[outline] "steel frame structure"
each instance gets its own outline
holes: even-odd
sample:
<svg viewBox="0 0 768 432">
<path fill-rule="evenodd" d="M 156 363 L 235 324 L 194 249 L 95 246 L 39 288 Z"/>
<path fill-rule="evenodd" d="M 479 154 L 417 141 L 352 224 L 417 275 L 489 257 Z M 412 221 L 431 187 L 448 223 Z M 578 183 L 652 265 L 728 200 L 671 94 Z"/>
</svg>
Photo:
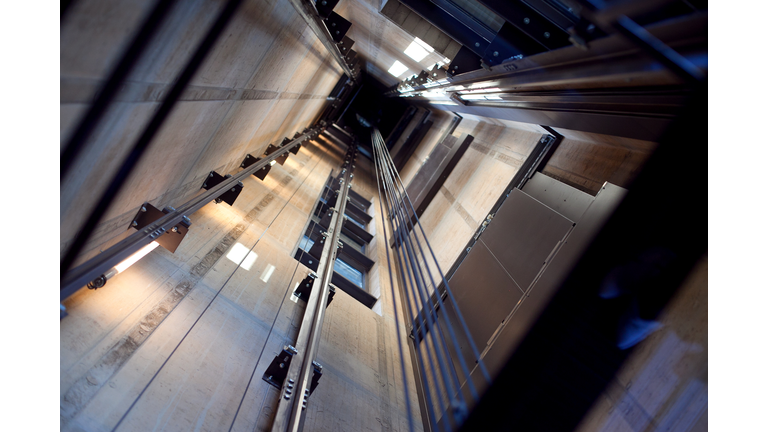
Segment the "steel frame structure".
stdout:
<svg viewBox="0 0 768 432">
<path fill-rule="evenodd" d="M 389 91 L 387 95 L 411 98 L 415 104 L 443 110 L 583 131 L 648 140 L 657 140 L 683 107 L 692 87 L 691 83 L 702 77 L 707 66 L 707 14 L 703 12 L 652 25 L 641 31 L 653 41 L 643 46 L 617 33 L 591 42 L 589 51 L 572 46 L 508 62 L 495 66 L 421 84 L 413 82 L 409 85 L 402 83 Z M 659 56 L 686 60 L 675 70 L 669 69 Z M 666 46 L 665 54 L 653 56 L 646 53 L 649 48 L 660 44 Z M 673 48 L 676 54 L 668 55 Z"/>
</svg>

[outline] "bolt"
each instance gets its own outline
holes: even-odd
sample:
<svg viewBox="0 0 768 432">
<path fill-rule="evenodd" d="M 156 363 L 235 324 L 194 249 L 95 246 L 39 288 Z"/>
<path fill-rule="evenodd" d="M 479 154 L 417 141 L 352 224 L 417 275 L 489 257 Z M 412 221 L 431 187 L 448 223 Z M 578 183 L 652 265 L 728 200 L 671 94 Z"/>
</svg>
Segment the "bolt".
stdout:
<svg viewBox="0 0 768 432">
<path fill-rule="evenodd" d="M 280 363 L 279 366 L 280 368 L 284 368 L 285 366 L 285 364 L 284 363 Z"/>
<path fill-rule="evenodd" d="M 286 393 L 290 395 L 291 394 L 291 390 L 290 389 L 286 389 Z"/>
<path fill-rule="evenodd" d="M 290 379 L 288 380 L 290 384 L 294 384 L 292 383 L 296 382 L 292 379 Z"/>
<path fill-rule="evenodd" d="M 214 175 L 215 174 L 211 173 L 210 172 L 209 177 L 214 177 Z"/>
<path fill-rule="evenodd" d="M 454 65 L 453 69 L 458 69 L 458 65 Z"/>
<path fill-rule="evenodd" d="M 475 45 L 475 47 L 479 47 L 480 46 L 479 42 L 476 42 Z"/>
<path fill-rule="evenodd" d="M 338 35 L 339 34 L 341 33 L 337 30 L 337 31 L 334 33 Z"/>
<path fill-rule="evenodd" d="M 176 226 L 174 226 L 171 231 L 175 233 L 176 232 L 178 232 L 178 227 Z"/>
<path fill-rule="evenodd" d="M 136 221 L 133 221 L 132 224 L 132 226 L 136 227 L 138 224 Z"/>
<path fill-rule="evenodd" d="M 323 6 L 327 5 L 327 1 L 323 0 L 321 3 L 322 6 L 323 4 Z"/>
<path fill-rule="evenodd" d="M 231 192 L 235 192 L 235 188 L 233 188 L 232 187 Z"/>
<path fill-rule="evenodd" d="M 471 248 L 472 247 L 469 247 L 465 250 L 468 252 L 470 252 Z"/>
<path fill-rule="evenodd" d="M 526 16 L 523 20 L 523 21 L 525 24 L 529 24 L 530 23 L 530 19 L 527 17 Z"/>
<path fill-rule="evenodd" d="M 549 38 L 550 37 L 550 33 L 549 32 L 545 32 L 544 35 L 545 38 Z"/>
<path fill-rule="evenodd" d="M 332 23 L 331 26 L 334 27 L 336 26 L 336 23 Z"/>
<path fill-rule="evenodd" d="M 145 212 L 147 211 L 146 207 L 142 206 L 141 208 L 141 212 Z"/>
<path fill-rule="evenodd" d="M 290 400 L 290 395 L 287 395 L 287 393 L 284 397 L 284 399 L 289 400 Z"/>
<path fill-rule="evenodd" d="M 493 54 L 494 57 L 498 57 L 498 53 L 499 55 L 498 51 L 494 51 Z"/>
</svg>

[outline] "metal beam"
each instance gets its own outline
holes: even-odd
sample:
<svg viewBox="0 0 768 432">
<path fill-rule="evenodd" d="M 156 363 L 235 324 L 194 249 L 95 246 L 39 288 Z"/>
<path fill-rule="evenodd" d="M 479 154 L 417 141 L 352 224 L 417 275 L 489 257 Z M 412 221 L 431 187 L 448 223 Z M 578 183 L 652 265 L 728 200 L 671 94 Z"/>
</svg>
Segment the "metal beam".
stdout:
<svg viewBox="0 0 768 432">
<path fill-rule="evenodd" d="M 174 6 L 175 0 L 170 1 L 158 0 L 154 7 L 135 35 L 120 59 L 111 71 L 107 80 L 99 90 L 96 98 L 65 145 L 60 158 L 60 179 L 64 179 L 101 119 L 106 112 L 109 105 L 120 89 L 127 76 L 131 72 L 154 35 L 164 21 L 170 9 Z M 63 17 L 70 2 L 62 2 L 61 12 Z"/>
<path fill-rule="evenodd" d="M 151 242 L 157 237 L 170 230 L 181 221 L 184 216 L 190 215 L 229 190 L 243 180 L 289 151 L 295 146 L 308 139 L 314 138 L 319 134 L 320 128 L 313 128 L 295 138 L 275 152 L 263 158 L 246 169 L 213 187 L 154 222 L 141 230 L 136 232 L 85 263 L 67 272 L 62 279 L 60 297 L 62 301 L 70 296 L 85 285 Z"/>
<path fill-rule="evenodd" d="M 336 204 L 326 238 L 317 273 L 306 307 L 295 346 L 297 351 L 292 360 L 282 389 L 272 428 L 272 432 L 296 432 L 302 431 L 310 382 L 312 377 L 312 362 L 315 357 L 321 336 L 329 285 L 333 276 L 333 270 L 341 233 L 344 221 L 344 216 L 356 152 L 356 146 L 350 146 L 343 165 Z"/>
<path fill-rule="evenodd" d="M 645 54 L 644 50 L 622 35 L 616 34 L 591 42 L 588 52 L 572 46 L 504 63 L 490 68 L 457 75 L 450 80 L 439 80 L 426 87 L 420 85 L 410 88 L 400 86 L 403 92 L 394 91 L 388 94 L 410 97 L 412 102 L 433 108 L 482 116 L 652 141 L 657 139 L 682 107 L 693 80 L 683 79 L 660 60 Z M 643 30 L 703 70 L 707 69 L 707 14 L 702 12 L 650 26 Z M 489 98 L 482 96 L 480 91 L 486 91 Z"/>
<path fill-rule="evenodd" d="M 519 0 L 479 0 L 479 2 L 503 18 L 509 23 L 526 35 L 540 44 L 550 50 L 566 46 L 570 44 L 568 40 L 569 36 L 567 32 L 551 22 L 532 8 Z"/>
<path fill-rule="evenodd" d="M 445 12 L 459 20 L 470 29 L 487 40 L 492 40 L 495 36 L 496 32 L 485 24 L 451 1 L 449 0 L 430 0 L 434 4 L 445 11 Z"/>
<path fill-rule="evenodd" d="M 344 56 L 341 52 L 317 11 L 314 5 L 308 0 L 289 0 L 299 14 L 306 22 L 344 71 L 347 76 L 356 81 L 357 75 L 350 67 L 345 60 Z"/>
<path fill-rule="evenodd" d="M 491 40 L 486 38 L 485 33 L 479 34 L 472 28 L 468 26 L 462 21 L 451 15 L 428 0 L 400 0 L 401 3 L 405 5 L 417 14 L 434 26 L 459 43 L 468 48 L 481 58 Z"/>
<path fill-rule="evenodd" d="M 424 91 L 458 91 L 463 88 L 495 87 L 520 91 L 564 89 L 620 87 L 645 87 L 653 85 L 677 85 L 685 82 L 666 70 L 663 64 L 640 54 L 644 51 L 621 35 L 614 34 L 591 42 L 588 51 L 572 46 L 559 49 L 516 60 L 507 61 L 497 66 L 465 73 L 454 73 L 453 79 L 431 83 L 429 88 L 418 84 L 403 92 L 393 91 L 387 95 L 406 97 L 414 96 Z M 698 66 L 707 68 L 707 35 L 708 13 L 702 12 L 655 24 L 644 28 L 648 33 L 688 58 Z"/>
</svg>

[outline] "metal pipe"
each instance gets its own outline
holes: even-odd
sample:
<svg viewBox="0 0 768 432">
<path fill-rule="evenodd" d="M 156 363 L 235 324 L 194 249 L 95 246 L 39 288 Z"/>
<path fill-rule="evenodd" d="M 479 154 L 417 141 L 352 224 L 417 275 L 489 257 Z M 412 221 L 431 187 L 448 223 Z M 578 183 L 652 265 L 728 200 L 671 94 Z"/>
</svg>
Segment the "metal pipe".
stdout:
<svg viewBox="0 0 768 432">
<path fill-rule="evenodd" d="M 314 281 L 312 290 L 308 300 L 295 346 L 297 351 L 292 360 L 287 373 L 276 412 L 272 430 L 276 432 L 299 432 L 303 426 L 303 421 L 312 373 L 312 361 L 315 357 L 321 335 L 329 286 L 333 273 L 335 259 L 344 220 L 343 216 L 345 211 L 356 147 L 350 146 L 343 168 L 343 177 L 340 181 L 340 188 L 318 267 L 318 276 Z M 288 388 L 289 383 L 294 389 Z"/>
<path fill-rule="evenodd" d="M 316 137 L 319 132 L 320 128 L 312 128 L 263 159 L 206 191 L 139 231 L 126 238 L 90 260 L 66 273 L 62 279 L 60 297 L 62 301 L 115 265 L 131 255 L 182 221 L 183 217 L 193 213 L 228 190 L 247 177 L 264 167 L 272 161 L 287 152 L 293 147 L 308 139 Z"/>
<path fill-rule="evenodd" d="M 158 0 L 139 30 L 131 41 L 128 48 L 110 73 L 108 79 L 99 90 L 96 98 L 65 145 L 60 158 L 60 178 L 64 179 L 81 151 L 85 146 L 89 137 L 102 117 L 108 110 L 108 106 L 120 88 L 123 82 L 135 65 L 176 0 Z M 62 19 L 70 2 L 62 2 Z"/>
<path fill-rule="evenodd" d="M 217 18 L 176 80 L 168 95 L 162 103 L 124 160 L 122 165 L 109 184 L 84 224 L 79 230 L 72 244 L 68 249 L 60 265 L 60 274 L 63 280 L 65 274 L 73 264 L 91 234 L 118 194 L 143 155 L 157 132 L 160 128 L 189 82 L 196 72 L 243 0 L 229 0 L 219 14 Z"/>
</svg>

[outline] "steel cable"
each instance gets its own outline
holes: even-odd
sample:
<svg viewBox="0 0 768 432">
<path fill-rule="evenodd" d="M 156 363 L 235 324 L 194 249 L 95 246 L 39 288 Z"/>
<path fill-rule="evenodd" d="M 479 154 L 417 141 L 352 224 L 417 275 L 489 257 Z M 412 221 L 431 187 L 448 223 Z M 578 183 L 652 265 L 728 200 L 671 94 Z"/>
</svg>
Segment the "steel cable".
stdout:
<svg viewBox="0 0 768 432">
<path fill-rule="evenodd" d="M 389 248 L 385 248 L 385 253 L 387 262 L 390 284 L 390 288 L 392 299 L 392 306 L 394 314 L 395 327 L 395 331 L 397 338 L 401 369 L 403 380 L 405 400 L 408 419 L 409 431 L 413 431 L 414 427 L 410 403 L 410 395 L 408 385 L 408 381 L 405 368 L 403 345 L 400 333 L 395 291 L 392 273 L 393 275 L 389 253 Z M 376 177 L 377 185 L 377 189 L 379 193 L 379 206 L 381 218 L 385 243 L 387 240 L 386 220 L 384 214 L 383 203 L 381 197 L 381 188 L 378 175 Z M 378 172 L 376 159 L 374 157 L 375 171 Z"/>
<path fill-rule="evenodd" d="M 465 320 L 458 307 L 458 305 L 447 281 L 440 267 L 435 254 L 427 238 L 426 234 L 410 198 L 405 191 L 402 181 L 390 158 L 383 159 L 389 162 L 391 169 L 394 173 L 403 190 L 404 200 L 407 200 L 423 238 L 434 261 L 438 272 L 444 285 L 446 293 L 455 311 L 463 330 L 467 336 L 467 339 L 473 354 L 486 381 L 490 383 L 491 379 L 478 350 L 470 333 Z M 436 295 L 438 303 L 442 308 L 442 295 Z M 380 134 L 376 129 L 380 142 L 384 142 Z M 452 333 L 452 326 L 448 323 L 449 333 Z M 416 236 L 415 226 L 413 230 Z M 472 381 L 468 379 L 471 386 Z M 462 360 L 461 355 L 458 359 Z"/>
<path fill-rule="evenodd" d="M 419 226 L 423 240 L 427 247 L 445 288 L 445 292 L 453 308 L 482 374 L 489 383 L 490 376 L 482 360 L 453 294 L 443 273 L 402 181 L 389 155 L 379 131 L 374 128 L 371 135 L 381 206 L 385 200 L 380 196 L 383 188 L 391 224 L 394 230 L 392 238 L 395 243 L 406 295 L 405 302 L 414 330 L 417 322 L 421 323 L 421 328 L 413 333 L 421 363 L 425 363 L 418 347 L 423 334 L 425 342 L 433 325 L 437 327 L 437 331 L 432 333 L 432 343 L 440 364 L 444 366 L 440 358 L 451 358 L 441 324 L 433 321 L 436 316 L 435 305 L 429 294 L 425 273 L 431 282 L 439 308 L 444 310 L 442 295 L 432 275 L 428 259 L 413 221 Z M 479 400 L 477 391 L 470 377 L 469 371 L 450 320 L 446 318 L 445 323 L 452 343 L 458 355 L 458 359 L 467 384 L 474 399 Z M 460 387 L 455 368 L 450 367 L 452 381 L 447 379 L 443 373 L 443 382 L 445 390 L 452 393 L 454 380 L 457 388 Z M 455 403 L 454 410 L 466 408 L 462 391 L 447 397 Z M 429 406 L 433 406 L 429 392 L 429 385 L 426 385 L 425 397 Z M 421 311 L 415 316 L 410 309 L 411 300 Z M 415 293 L 409 291 L 409 286 L 414 286 L 421 301 L 421 307 Z M 411 267 L 402 265 L 403 255 L 407 256 Z M 420 263 L 413 243 L 418 247 L 422 259 Z M 444 350 L 439 349 L 435 339 L 439 339 Z M 426 271 L 414 263 L 414 258 L 417 263 L 423 264 Z M 424 301 L 423 293 L 427 293 L 428 301 Z M 430 411 L 430 419 L 434 422 L 434 414 Z M 434 369 L 434 363 L 430 361 L 429 366 Z M 413 242 L 409 235 L 413 231 Z M 434 389 L 439 392 L 438 383 Z M 432 371 L 433 380 L 437 375 Z M 438 394 L 438 402 L 443 401 Z M 424 347 L 429 354 L 428 345 Z M 453 412 L 455 419 L 458 412 Z M 380 176 L 382 185 L 379 184 Z"/>
<path fill-rule="evenodd" d="M 412 285 L 413 283 L 412 277 L 409 272 L 409 278 L 403 278 L 404 290 L 406 294 L 405 304 L 411 319 L 413 315 L 410 309 L 410 299 L 412 298 L 412 294 L 407 289 L 409 279 Z M 433 406 L 431 391 L 428 385 L 425 388 L 425 397 L 429 406 Z M 434 363 L 429 351 L 427 349 L 427 358 L 431 367 L 430 370 L 435 380 Z M 397 248 L 395 254 L 400 267 L 403 268 L 403 263 L 402 252 Z M 424 355 L 420 350 L 417 350 L 417 356 L 423 366 L 425 364 Z M 436 425 L 436 419 L 435 419 L 433 410 L 428 410 L 431 424 Z M 420 342 L 420 335 L 416 333 L 412 334 L 416 340 L 417 344 Z M 385 193 L 385 197 L 389 203 L 389 196 Z M 391 211 L 388 204 L 388 210 L 391 216 Z M 379 197 L 381 203 L 381 193 Z M 442 401 L 441 400 L 438 396 L 438 401 Z M 378 175 L 377 177 L 377 185 L 378 183 Z M 385 190 L 386 192 L 386 186 L 384 186 Z M 391 268 L 390 270 L 390 277 L 391 275 Z"/>
<path fill-rule="evenodd" d="M 447 346 L 443 338 L 438 339 L 435 335 L 441 335 L 441 328 L 437 325 L 434 314 L 417 314 L 424 325 L 420 326 L 421 332 L 415 332 L 415 336 L 424 331 L 423 340 L 428 344 L 424 346 L 429 355 L 428 340 L 428 332 L 437 326 L 437 333 L 432 332 L 430 340 L 440 367 L 442 382 L 447 394 L 447 399 L 450 404 L 450 412 L 454 418 L 459 417 L 457 422 L 461 422 L 466 406 L 462 393 L 457 395 L 460 385 L 452 367 L 449 367 L 450 357 Z M 397 206 L 393 188 L 391 173 L 385 173 L 385 191 L 389 192 L 387 196 L 390 207 L 393 211 L 397 225 L 394 229 L 398 236 L 400 247 L 398 251 L 402 250 L 407 259 L 406 263 L 411 265 L 405 267 L 416 291 L 410 294 L 416 305 L 423 309 L 425 298 L 429 299 L 429 294 L 426 286 L 427 282 L 423 272 L 419 266 L 414 247 L 406 231 L 403 213 L 400 206 Z M 437 397 L 441 412 L 445 412 L 441 397 Z M 433 372 L 436 389 L 439 393 L 439 384 Z M 438 342 L 444 342 L 441 348 Z M 434 368 L 433 362 L 429 365 Z M 446 374 L 451 374 L 450 379 Z M 379 147 L 379 157 L 381 155 Z"/>
</svg>

